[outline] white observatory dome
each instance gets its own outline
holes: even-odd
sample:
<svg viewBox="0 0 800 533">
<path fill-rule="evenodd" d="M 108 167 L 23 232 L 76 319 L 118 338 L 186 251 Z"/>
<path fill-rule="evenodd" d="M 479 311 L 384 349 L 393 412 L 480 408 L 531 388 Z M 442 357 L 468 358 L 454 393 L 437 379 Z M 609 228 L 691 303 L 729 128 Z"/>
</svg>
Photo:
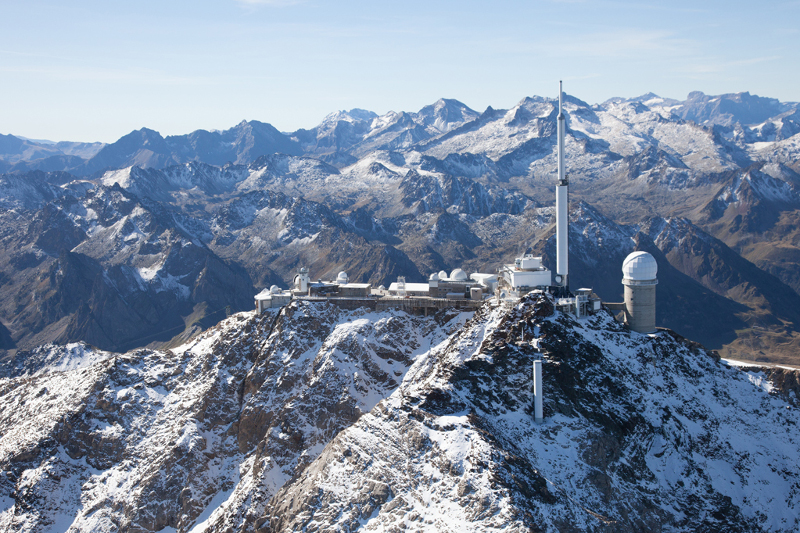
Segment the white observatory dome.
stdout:
<svg viewBox="0 0 800 533">
<path fill-rule="evenodd" d="M 439 275 L 436 273 L 434 273 L 430 275 L 429 280 L 432 281 L 438 281 L 439 279 Z"/>
<path fill-rule="evenodd" d="M 269 292 L 272 294 L 278 294 L 282 291 L 281 290 L 277 285 L 272 285 L 270 288 Z"/>
<path fill-rule="evenodd" d="M 635 281 L 651 281 L 656 279 L 658 267 L 655 259 L 650 253 L 642 251 L 636 251 L 627 256 L 623 263 L 622 268 L 624 279 Z"/>
<path fill-rule="evenodd" d="M 448 277 L 447 273 L 443 270 L 438 273 L 438 279 L 441 280 L 446 280 Z"/>
<path fill-rule="evenodd" d="M 469 279 L 467 275 L 462 269 L 458 268 L 457 268 L 452 271 L 450 275 L 450 279 L 453 281 L 466 281 Z"/>
<path fill-rule="evenodd" d="M 337 277 L 337 283 L 340 284 L 347 284 L 349 280 L 347 273 L 344 271 L 340 271 Z"/>
</svg>

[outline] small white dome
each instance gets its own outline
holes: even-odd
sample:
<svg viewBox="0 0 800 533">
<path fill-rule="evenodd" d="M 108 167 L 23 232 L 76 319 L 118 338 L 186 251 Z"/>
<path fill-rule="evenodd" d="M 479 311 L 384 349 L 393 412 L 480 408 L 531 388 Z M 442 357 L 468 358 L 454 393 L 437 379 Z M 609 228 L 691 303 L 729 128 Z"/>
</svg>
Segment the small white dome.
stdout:
<svg viewBox="0 0 800 533">
<path fill-rule="evenodd" d="M 347 284 L 349 279 L 347 273 L 344 271 L 340 271 L 337 277 L 337 283 L 342 284 Z"/>
<path fill-rule="evenodd" d="M 277 294 L 281 293 L 281 289 L 276 285 L 272 285 L 270 288 L 270 293 L 273 294 Z"/>
<path fill-rule="evenodd" d="M 457 268 L 452 271 L 450 275 L 450 279 L 454 281 L 466 281 L 469 279 L 467 275 L 462 269 L 458 268 Z"/>
<path fill-rule="evenodd" d="M 440 280 L 444 280 L 448 278 L 447 272 L 443 270 L 438 273 L 438 279 Z"/>
<path fill-rule="evenodd" d="M 650 281 L 656 279 L 658 267 L 655 259 L 650 253 L 642 251 L 636 251 L 627 256 L 623 263 L 622 269 L 624 278 L 635 281 Z"/>
<path fill-rule="evenodd" d="M 380 285 L 378 288 L 378 290 L 383 291 L 385 290 L 385 286 L 384 285 Z"/>
<path fill-rule="evenodd" d="M 438 281 L 439 279 L 439 275 L 436 273 L 434 273 L 430 275 L 429 280 L 432 281 Z"/>
</svg>

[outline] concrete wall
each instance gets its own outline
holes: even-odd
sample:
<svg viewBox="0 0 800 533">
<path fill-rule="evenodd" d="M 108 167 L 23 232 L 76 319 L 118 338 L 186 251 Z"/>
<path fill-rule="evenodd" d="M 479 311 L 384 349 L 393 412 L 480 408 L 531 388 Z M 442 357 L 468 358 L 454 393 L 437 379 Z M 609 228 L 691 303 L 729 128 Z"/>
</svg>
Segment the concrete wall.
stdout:
<svg viewBox="0 0 800 533">
<path fill-rule="evenodd" d="M 656 329 L 655 324 L 656 312 L 655 308 L 656 288 L 656 284 L 648 285 L 626 285 L 624 287 L 625 317 L 625 321 L 632 330 L 642 333 L 653 333 Z"/>
</svg>

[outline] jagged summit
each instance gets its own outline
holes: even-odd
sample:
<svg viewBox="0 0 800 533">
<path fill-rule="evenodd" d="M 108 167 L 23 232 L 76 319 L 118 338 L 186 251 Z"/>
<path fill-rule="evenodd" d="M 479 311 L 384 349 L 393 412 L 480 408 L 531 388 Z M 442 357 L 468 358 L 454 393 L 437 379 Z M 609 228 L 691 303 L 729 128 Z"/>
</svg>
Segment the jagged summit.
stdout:
<svg viewBox="0 0 800 533">
<path fill-rule="evenodd" d="M 295 302 L 279 311 L 237 314 L 191 342 L 170 351 L 141 350 L 125 354 L 91 354 L 94 364 L 80 365 L 74 358 L 85 347 L 50 348 L 36 357 L 36 369 L 0 379 L 5 401 L 0 402 L 0 466 L 13 475 L 0 478 L 2 492 L 13 495 L 0 510 L 0 527 L 24 533 L 71 526 L 73 531 L 255 531 L 428 529 L 438 531 L 595 531 L 686 530 L 795 531 L 800 523 L 797 466 L 800 444 L 793 428 L 800 422 L 797 371 L 731 368 L 715 355 L 665 329 L 652 336 L 629 332 L 604 312 L 581 320 L 555 311 L 548 296 L 529 295 L 513 307 L 486 305 L 471 318 L 448 310 L 431 317 L 413 317 L 401 312 L 344 311 L 323 303 Z M 531 412 L 530 365 L 538 357 L 544 361 L 545 421 L 536 425 Z"/>
<path fill-rule="evenodd" d="M 433 104 L 423 107 L 416 115 L 417 120 L 424 126 L 430 126 L 442 133 L 446 133 L 460 126 L 477 118 L 479 114 L 458 100 L 441 98 Z"/>
</svg>

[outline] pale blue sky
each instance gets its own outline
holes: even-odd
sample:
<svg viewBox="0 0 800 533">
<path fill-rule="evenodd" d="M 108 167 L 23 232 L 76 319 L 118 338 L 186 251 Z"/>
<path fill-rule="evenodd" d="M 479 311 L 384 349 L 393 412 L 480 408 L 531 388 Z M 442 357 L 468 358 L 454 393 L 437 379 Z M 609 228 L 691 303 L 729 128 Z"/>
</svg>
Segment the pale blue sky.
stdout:
<svg viewBox="0 0 800 533">
<path fill-rule="evenodd" d="M 298 0 L 175 0 L 103 1 L 1 0 L 0 15 L 0 132 L 45 139 L 110 142 L 135 129 L 149 127 L 167 135 L 188 133 L 196 129 L 227 129 L 244 119 L 268 122 L 283 131 L 314 127 L 329 112 L 359 107 L 378 112 L 415 111 L 441 97 L 458 99 L 474 109 L 511 107 L 526 95 L 556 96 L 558 79 L 564 79 L 565 91 L 593 104 L 614 96 L 633 97 L 649 91 L 683 100 L 692 89 L 714 94 L 743 91 L 790 101 L 800 100 L 800 1 L 697 1 L 653 2 L 572 0 L 419 1 L 389 2 Z"/>
</svg>

